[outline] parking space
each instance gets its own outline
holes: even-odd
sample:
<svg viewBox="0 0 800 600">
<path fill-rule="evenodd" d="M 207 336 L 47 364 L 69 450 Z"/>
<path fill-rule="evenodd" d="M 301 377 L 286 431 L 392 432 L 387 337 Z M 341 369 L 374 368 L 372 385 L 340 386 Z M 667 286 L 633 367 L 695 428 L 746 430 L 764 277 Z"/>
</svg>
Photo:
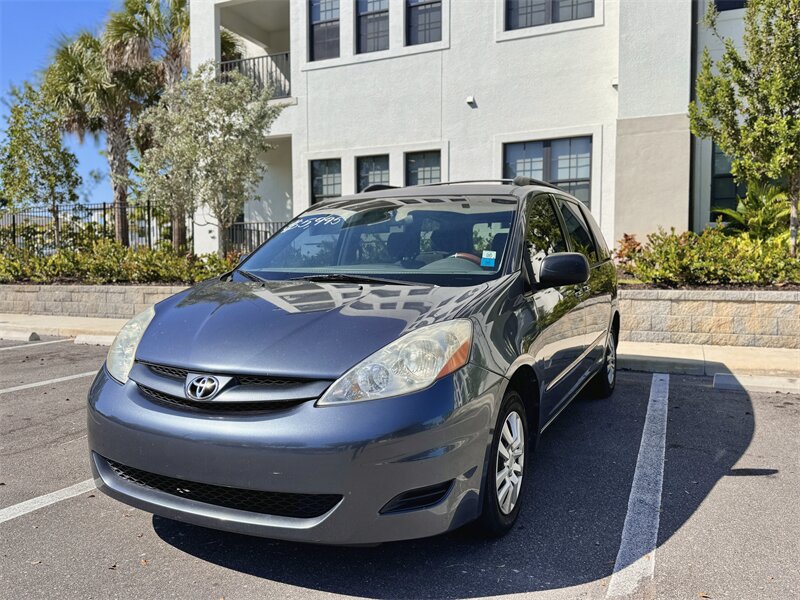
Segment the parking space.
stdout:
<svg viewBox="0 0 800 600">
<path fill-rule="evenodd" d="M 335 548 L 280 542 L 208 530 L 154 517 L 91 491 L 0 522 L 0 598 L 310 598 L 334 595 L 374 598 L 479 598 L 491 596 L 561 599 L 607 597 L 620 549 L 649 405 L 652 374 L 621 373 L 616 393 L 609 400 L 579 399 L 543 434 L 527 483 L 525 504 L 518 526 L 504 539 L 483 542 L 466 529 L 436 538 L 364 548 Z M 753 394 L 713 390 L 710 378 L 674 376 L 670 377 L 660 516 L 653 579 L 645 581 L 631 597 L 674 599 L 705 597 L 755 599 L 800 596 L 800 576 L 797 572 L 800 534 L 800 398 L 783 394 Z M 0 394 L 0 511 L 88 479 L 84 399 L 93 377 L 84 377 Z M 21 342 L 0 343 L 0 390 L 97 370 L 107 349 L 62 343 L 3 350 Z"/>
</svg>

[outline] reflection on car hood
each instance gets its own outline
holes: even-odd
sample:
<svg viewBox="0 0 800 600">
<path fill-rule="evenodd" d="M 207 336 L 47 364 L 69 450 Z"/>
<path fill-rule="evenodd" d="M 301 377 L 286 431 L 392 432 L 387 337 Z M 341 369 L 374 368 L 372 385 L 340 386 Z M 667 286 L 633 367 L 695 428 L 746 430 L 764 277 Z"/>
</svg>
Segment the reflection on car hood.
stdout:
<svg viewBox="0 0 800 600">
<path fill-rule="evenodd" d="M 456 317 L 486 287 L 452 288 L 407 285 L 380 285 L 324 283 L 306 281 L 232 282 L 209 280 L 160 303 L 137 351 L 138 360 L 189 368 L 196 371 L 267 374 L 315 378 L 336 378 L 355 364 L 411 329 Z"/>
</svg>

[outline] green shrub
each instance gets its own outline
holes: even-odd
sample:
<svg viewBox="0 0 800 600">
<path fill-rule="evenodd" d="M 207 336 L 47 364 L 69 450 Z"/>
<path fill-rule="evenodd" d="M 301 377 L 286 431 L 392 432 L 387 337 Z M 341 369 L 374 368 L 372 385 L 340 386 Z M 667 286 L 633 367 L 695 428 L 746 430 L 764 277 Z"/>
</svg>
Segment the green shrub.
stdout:
<svg viewBox="0 0 800 600">
<path fill-rule="evenodd" d="M 193 283 L 231 270 L 236 262 L 231 258 L 220 258 L 215 254 L 200 256 L 172 251 L 170 247 L 131 249 L 109 240 L 99 240 L 83 250 L 71 250 L 63 249 L 45 256 L 12 246 L 5 246 L 0 257 L 0 283 L 21 282 L 43 283 L 58 282 L 77 282 L 93 284 L 118 283 Z"/>
<path fill-rule="evenodd" d="M 675 233 L 674 229 L 668 233 L 662 230 L 648 236 L 647 244 L 635 254 L 635 259 L 623 266 L 624 270 L 643 282 L 668 287 L 729 284 L 762 286 L 791 283 L 800 283 L 800 260 L 790 258 L 786 241 L 777 238 L 755 239 L 746 234 L 735 236 L 727 235 L 719 228 L 709 228 L 698 234 L 691 232 Z"/>
</svg>

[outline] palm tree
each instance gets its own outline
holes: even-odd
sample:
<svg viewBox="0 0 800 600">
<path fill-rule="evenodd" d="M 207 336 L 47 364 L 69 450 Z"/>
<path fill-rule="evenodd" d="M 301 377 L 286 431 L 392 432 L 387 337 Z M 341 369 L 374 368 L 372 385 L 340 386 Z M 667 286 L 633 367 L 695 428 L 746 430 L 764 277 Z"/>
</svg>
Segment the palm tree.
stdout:
<svg viewBox="0 0 800 600">
<path fill-rule="evenodd" d="M 60 117 L 64 130 L 78 135 L 81 142 L 87 134 L 97 137 L 102 131 L 106 134 L 107 152 L 113 191 L 115 231 L 115 239 L 124 245 L 129 245 L 127 209 L 129 170 L 128 155 L 131 149 L 131 141 L 128 131 L 129 122 L 143 107 L 154 101 L 155 73 L 150 69 L 113 73 L 109 68 L 103 41 L 92 33 L 82 32 L 73 39 L 65 38 L 57 47 L 53 61 L 45 72 L 43 90 L 50 104 Z"/>
<path fill-rule="evenodd" d="M 112 70 L 122 72 L 144 69 L 153 64 L 161 76 L 166 90 L 171 90 L 180 81 L 190 65 L 190 40 L 188 0 L 125 0 L 122 9 L 111 14 L 106 27 L 106 38 L 108 42 L 108 58 Z M 179 248 L 186 245 L 186 216 L 180 208 L 171 206 L 172 218 L 172 247 Z M 228 31 L 220 30 L 222 60 L 242 57 L 237 39 Z"/>
</svg>

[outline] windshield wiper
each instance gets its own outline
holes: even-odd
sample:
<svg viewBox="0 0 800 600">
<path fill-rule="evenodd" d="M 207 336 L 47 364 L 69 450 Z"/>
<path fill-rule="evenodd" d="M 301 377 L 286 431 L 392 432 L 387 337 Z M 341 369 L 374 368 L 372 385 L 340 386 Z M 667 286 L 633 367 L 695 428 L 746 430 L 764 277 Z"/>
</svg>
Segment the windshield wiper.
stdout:
<svg viewBox="0 0 800 600">
<path fill-rule="evenodd" d="M 315 274 L 292 278 L 292 280 L 320 281 L 327 282 L 362 283 L 371 283 L 397 285 L 419 285 L 408 281 L 398 280 L 361 275 L 341 273 L 325 273 L 323 274 Z M 427 284 L 419 284 L 420 285 L 429 285 Z"/>
<path fill-rule="evenodd" d="M 236 268 L 234 271 L 253 281 L 260 282 L 268 281 L 267 280 L 256 275 L 250 272 L 240 268 Z"/>
</svg>

